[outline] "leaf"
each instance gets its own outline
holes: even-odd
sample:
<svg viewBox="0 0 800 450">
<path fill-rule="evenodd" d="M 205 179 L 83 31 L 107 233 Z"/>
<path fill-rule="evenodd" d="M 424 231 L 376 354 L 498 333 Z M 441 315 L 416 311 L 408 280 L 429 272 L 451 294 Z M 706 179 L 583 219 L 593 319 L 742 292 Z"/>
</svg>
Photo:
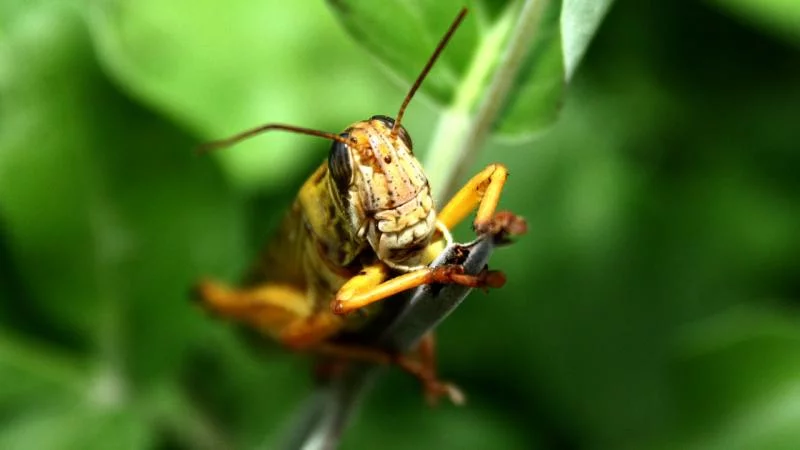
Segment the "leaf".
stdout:
<svg viewBox="0 0 800 450">
<path fill-rule="evenodd" d="M 48 401 L 66 394 L 73 395 L 85 389 L 87 376 L 84 370 L 80 370 L 76 361 L 66 355 L 57 353 L 47 346 L 30 342 L 17 335 L 13 335 L 6 330 L 0 329 L 0 389 L 0 408 L 14 409 L 20 406 L 29 406 L 36 401 Z"/>
<path fill-rule="evenodd" d="M 800 419 L 800 333 L 797 318 L 779 315 L 753 306 L 730 311 L 696 325 L 681 347 L 682 355 L 673 368 L 682 434 L 688 438 L 680 448 L 726 449 L 793 448 L 800 438 L 800 430 L 796 425 Z"/>
<path fill-rule="evenodd" d="M 0 213 L 3 217 L 11 254 L 34 303 L 42 310 L 57 317 L 80 336 L 88 334 L 96 318 L 99 293 L 95 282 L 92 250 L 94 246 L 90 223 L 95 193 L 91 187 L 97 168 L 88 154 L 90 138 L 86 119 L 72 114 L 72 105 L 79 102 L 82 91 L 68 88 L 80 85 L 86 74 L 86 39 L 74 15 L 63 9 L 34 8 L 34 12 L 22 14 L 9 29 L 0 54 L 0 67 L 9 68 L 2 72 L 0 104 Z"/>
<path fill-rule="evenodd" d="M 16 26 L 4 57 L 7 67 L 14 67 L 3 80 L 3 140 L 0 147 L 0 207 L 20 272 L 34 302 L 88 340 L 87 346 L 96 350 L 104 347 L 114 333 L 130 347 L 115 350 L 147 353 L 156 344 L 164 350 L 180 341 L 179 336 L 189 332 L 191 306 L 187 302 L 187 289 L 202 270 L 223 269 L 220 260 L 235 259 L 243 244 L 221 230 L 236 228 L 238 213 L 211 161 L 191 154 L 195 141 L 121 95 L 103 76 L 93 60 L 84 25 L 79 16 L 67 8 L 52 7 L 33 12 Z M 127 320 L 147 325 L 146 329 L 125 327 Z M 158 342 L 166 334 L 171 339 Z"/>
<path fill-rule="evenodd" d="M 359 45 L 363 46 L 402 80 L 402 86 L 407 88 L 415 80 L 441 38 L 463 5 L 463 2 L 450 1 L 432 2 L 425 1 L 415 2 L 396 0 L 384 2 L 381 8 L 375 8 L 371 2 L 364 0 L 328 1 L 338 19 Z M 492 21 L 483 25 L 479 19 L 481 12 L 477 11 L 467 17 L 455 34 L 426 80 L 420 89 L 439 103 L 446 104 L 451 102 L 460 83 L 466 76 L 477 48 L 485 38 L 490 26 L 500 18 L 494 16 Z M 479 8 L 477 2 L 473 1 L 467 4 L 474 10 Z M 499 2 L 506 8 L 512 6 L 514 2 Z"/>
<path fill-rule="evenodd" d="M 794 0 L 713 0 L 712 2 L 760 28 L 775 35 L 800 44 L 800 3 Z"/>
<path fill-rule="evenodd" d="M 494 124 L 496 134 L 517 138 L 531 135 L 553 123 L 558 115 L 565 91 L 566 75 L 564 68 L 559 22 L 560 2 L 556 1 L 545 2 L 544 10 L 538 24 L 535 26 L 534 39 L 530 44 L 512 90 L 507 95 L 507 100 L 498 118 Z"/>
<path fill-rule="evenodd" d="M 103 67 L 115 81 L 147 104 L 208 140 L 222 138 L 265 122 L 281 122 L 336 132 L 386 107 L 380 100 L 388 95 L 371 81 L 375 75 L 371 64 L 343 38 L 330 39 L 336 30 L 334 21 L 319 19 L 330 16 L 321 3 L 307 4 L 240 0 L 216 2 L 141 0 L 108 0 L 89 4 L 89 14 L 93 40 Z M 319 139 L 282 133 L 273 133 L 215 153 L 229 177 L 238 187 L 274 190 L 286 187 L 287 182 L 306 175 L 310 164 L 323 161 L 330 144 Z M 335 66 L 337 76 L 331 76 L 331 66 Z"/>
<path fill-rule="evenodd" d="M 571 80 L 587 48 L 598 28 L 611 6 L 613 0 L 563 0 L 561 16 L 561 28 L 566 78 Z"/>
<path fill-rule="evenodd" d="M 154 440 L 147 423 L 134 414 L 120 411 L 107 411 L 87 409 L 82 405 L 74 405 L 15 415 L 0 432 L 0 447 L 5 448 L 40 450 L 104 449 L 108 448 L 133 449 L 153 448 Z"/>
<path fill-rule="evenodd" d="M 474 0 L 466 3 L 472 12 L 458 30 L 422 87 L 422 91 L 442 105 L 455 105 L 473 112 L 480 106 L 480 99 L 485 96 L 508 50 L 509 41 L 517 30 L 527 26 L 534 27 L 533 37 L 524 43 L 521 67 L 495 126 L 497 133 L 504 136 L 519 137 L 530 135 L 555 121 L 564 93 L 564 84 L 572 75 L 599 23 L 611 2 L 569 1 L 543 1 L 541 17 L 536 24 L 525 24 L 517 20 L 523 1 L 490 2 Z M 345 27 L 355 39 L 383 62 L 408 85 L 415 79 L 458 10 L 465 4 L 461 1 L 423 2 L 389 1 L 376 8 L 367 0 L 337 0 L 330 3 Z M 562 50 L 562 40 L 566 45 Z"/>
<path fill-rule="evenodd" d="M 79 11 L 62 3 L 50 3 L 21 10 L 9 23 L 0 52 L 0 206 L 0 258 L 12 268 L 2 276 L 10 282 L 0 290 L 13 304 L 3 305 L 0 326 L 0 380 L 12 389 L 0 391 L 0 405 L 13 411 L 20 404 L 31 411 L 15 414 L 16 422 L 1 439 L 15 448 L 82 447 L 89 441 L 99 447 L 144 446 L 154 428 L 138 411 L 140 395 L 162 380 L 177 378 L 202 331 L 202 318 L 187 299 L 190 285 L 201 273 L 224 273 L 231 261 L 242 260 L 243 241 L 231 232 L 241 226 L 240 205 L 232 201 L 213 162 L 190 152 L 196 141 L 169 123 L 135 103 L 109 82 L 96 63 L 86 25 Z M 46 438 L 35 434 L 45 429 L 52 430 Z"/>
</svg>

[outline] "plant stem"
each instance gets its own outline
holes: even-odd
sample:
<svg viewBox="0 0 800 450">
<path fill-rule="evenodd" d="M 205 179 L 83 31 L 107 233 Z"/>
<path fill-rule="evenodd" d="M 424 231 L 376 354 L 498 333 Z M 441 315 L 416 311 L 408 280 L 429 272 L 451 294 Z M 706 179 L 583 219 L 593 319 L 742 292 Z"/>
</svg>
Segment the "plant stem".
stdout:
<svg viewBox="0 0 800 450">
<path fill-rule="evenodd" d="M 493 127 L 506 100 L 526 56 L 537 33 L 543 12 L 550 0 L 525 0 L 518 15 L 516 5 L 509 6 L 503 16 L 488 34 L 483 44 L 476 53 L 467 75 L 457 93 L 453 105 L 442 114 L 429 151 L 426 166 L 437 187 L 436 205 L 442 205 L 443 200 L 453 195 L 461 182 L 467 175 Z M 482 96 L 478 95 L 491 68 L 491 62 L 495 61 L 502 50 L 500 61 L 491 75 L 491 81 Z M 470 113 L 479 97 L 482 101 L 473 118 Z M 518 18 L 511 26 L 512 17 Z"/>
</svg>

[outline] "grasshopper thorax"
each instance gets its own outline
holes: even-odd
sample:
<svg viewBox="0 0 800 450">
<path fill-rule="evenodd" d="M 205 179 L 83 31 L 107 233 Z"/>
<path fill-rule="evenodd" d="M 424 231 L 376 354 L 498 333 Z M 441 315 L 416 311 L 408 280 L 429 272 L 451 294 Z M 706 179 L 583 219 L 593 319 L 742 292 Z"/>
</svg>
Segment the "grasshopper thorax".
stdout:
<svg viewBox="0 0 800 450">
<path fill-rule="evenodd" d="M 337 197 L 334 202 L 348 220 L 352 236 L 359 241 L 366 241 L 381 261 L 396 269 L 409 270 L 419 267 L 424 250 L 430 242 L 435 230 L 436 215 L 427 178 L 420 164 L 413 154 L 411 138 L 401 125 L 394 136 L 391 131 L 395 120 L 385 116 L 374 116 L 368 120 L 355 123 L 340 135 L 347 143 L 335 141 L 332 146 L 328 161 L 328 169 L 333 186 L 332 193 Z"/>
</svg>

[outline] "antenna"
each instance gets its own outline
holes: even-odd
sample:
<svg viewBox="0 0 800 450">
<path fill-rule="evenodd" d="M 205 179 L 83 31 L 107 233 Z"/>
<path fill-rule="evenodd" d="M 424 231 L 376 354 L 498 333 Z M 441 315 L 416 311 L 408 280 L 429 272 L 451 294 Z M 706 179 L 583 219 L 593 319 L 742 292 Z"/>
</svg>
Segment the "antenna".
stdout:
<svg viewBox="0 0 800 450">
<path fill-rule="evenodd" d="M 231 146 L 244 140 L 262 133 L 273 130 L 278 130 L 320 137 L 349 145 L 348 140 L 337 134 L 290 125 L 273 123 L 259 126 L 242 132 L 228 138 L 203 144 L 196 149 L 198 153 L 203 154 Z M 408 105 L 442 52 L 468 12 L 467 8 L 463 7 L 441 40 L 404 99 L 395 119 L 390 135 L 396 137 L 399 128 L 406 109 Z"/>
<path fill-rule="evenodd" d="M 203 144 L 196 149 L 197 153 L 202 154 L 231 146 L 241 141 L 265 132 L 272 130 L 279 130 L 286 131 L 298 134 L 302 134 L 320 137 L 339 142 L 348 145 L 349 143 L 346 139 L 336 134 L 312 129 L 283 124 L 265 124 L 242 132 L 228 138 Z"/>
<path fill-rule="evenodd" d="M 406 109 L 411 100 L 419 88 L 454 33 L 461 23 L 468 12 L 467 8 L 463 7 L 439 43 L 431 56 L 407 94 L 396 116 L 394 124 L 391 131 L 390 136 L 396 137 L 401 122 Z"/>
</svg>

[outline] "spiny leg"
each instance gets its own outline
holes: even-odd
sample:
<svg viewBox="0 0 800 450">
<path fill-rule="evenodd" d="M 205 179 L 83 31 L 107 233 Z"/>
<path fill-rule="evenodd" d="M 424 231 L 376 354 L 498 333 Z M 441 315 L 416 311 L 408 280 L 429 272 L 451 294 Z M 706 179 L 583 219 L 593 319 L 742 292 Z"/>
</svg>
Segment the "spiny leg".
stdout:
<svg viewBox="0 0 800 450">
<path fill-rule="evenodd" d="M 428 333 L 423 338 L 416 350 L 419 362 L 404 356 L 394 357 L 386 353 L 378 356 L 382 358 L 392 358 L 392 362 L 422 381 L 426 391 L 426 397 L 432 405 L 443 394 L 447 394 L 454 403 L 462 403 L 464 396 L 456 387 L 446 383 L 439 382 L 436 374 L 435 351 L 435 345 L 432 333 Z M 393 279 L 387 281 L 390 275 L 389 269 L 385 265 L 379 263 L 364 267 L 361 272 L 349 280 L 340 290 L 337 294 L 337 298 L 347 298 L 355 302 L 370 300 L 375 301 L 394 295 L 392 287 Z M 331 349 L 330 344 L 325 344 L 329 352 L 340 351 L 344 350 L 349 353 L 351 358 L 361 352 L 362 357 L 364 349 L 343 348 L 341 345 Z M 332 306 L 333 310 L 337 311 L 338 300 L 334 300 Z M 353 310 L 344 307 L 341 313 Z M 374 355 L 374 349 L 366 350 Z M 417 272 L 427 271 L 427 268 Z M 353 305 L 356 310 L 360 307 Z"/>
<path fill-rule="evenodd" d="M 463 266 L 455 265 L 449 265 L 423 268 L 388 279 L 390 270 L 380 262 L 367 267 L 359 274 L 351 278 L 337 293 L 331 305 L 334 314 L 345 314 L 359 309 L 375 302 L 383 300 L 396 294 L 410 290 L 423 285 L 432 284 L 456 284 L 475 288 L 500 287 L 506 282 L 504 277 L 500 272 L 484 271 L 476 275 L 465 274 Z"/>
<path fill-rule="evenodd" d="M 447 228 L 451 229 L 466 218 L 473 210 L 478 209 L 472 226 L 478 234 L 485 234 L 500 235 L 501 241 L 508 234 L 514 235 L 523 234 L 526 230 L 526 225 L 524 220 L 508 212 L 495 213 L 508 173 L 507 169 L 502 164 L 491 164 L 472 178 L 461 188 L 438 214 L 438 218 Z"/>
<path fill-rule="evenodd" d="M 425 388 L 427 398 L 436 398 L 447 394 L 455 404 L 462 403 L 463 396 L 457 388 L 438 379 L 432 365 L 415 361 L 407 355 L 397 355 L 378 349 L 366 347 L 324 342 L 341 329 L 342 319 L 326 311 L 309 314 L 305 292 L 289 285 L 269 284 L 251 288 L 235 288 L 211 281 L 202 281 L 195 288 L 196 297 L 205 309 L 221 317 L 249 325 L 266 334 L 274 335 L 282 344 L 291 349 L 345 360 L 381 364 L 393 364 L 420 380 Z M 375 270 L 367 270 L 374 275 Z"/>
<path fill-rule="evenodd" d="M 416 351 L 419 356 L 420 363 L 430 371 L 434 373 L 437 371 L 436 362 L 436 341 L 434 333 L 430 331 L 423 336 L 418 345 Z"/>
<path fill-rule="evenodd" d="M 438 379 L 436 372 L 423 362 L 404 354 L 395 354 L 379 349 L 348 344 L 324 343 L 310 350 L 318 355 L 347 360 L 383 365 L 394 365 L 418 379 L 422 384 L 425 390 L 426 399 L 431 405 L 435 405 L 441 396 L 446 395 L 456 406 L 465 403 L 465 396 L 456 386 Z"/>
<path fill-rule="evenodd" d="M 432 374 L 434 378 L 437 377 L 436 342 L 434 333 L 432 331 L 425 334 L 419 344 L 416 351 L 421 365 L 426 372 Z M 459 398 L 459 402 L 453 402 L 459 404 L 464 403 L 465 397 L 463 393 L 455 386 L 451 384 L 447 395 L 452 399 L 455 397 Z M 441 394 L 434 391 L 426 390 L 426 399 L 429 404 L 435 406 Z"/>
</svg>

